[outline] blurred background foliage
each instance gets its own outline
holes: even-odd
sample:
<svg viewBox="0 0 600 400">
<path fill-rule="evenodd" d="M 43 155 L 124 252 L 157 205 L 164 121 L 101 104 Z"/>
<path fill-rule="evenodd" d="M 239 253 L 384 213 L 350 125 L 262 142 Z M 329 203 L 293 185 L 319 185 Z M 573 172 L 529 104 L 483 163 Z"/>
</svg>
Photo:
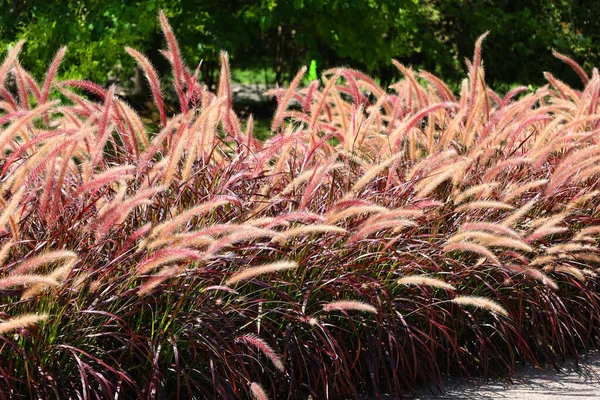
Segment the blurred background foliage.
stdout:
<svg viewBox="0 0 600 400">
<path fill-rule="evenodd" d="M 123 88 L 136 88 L 134 61 L 122 50 L 125 45 L 134 46 L 148 55 L 162 73 L 169 67 L 158 51 L 163 41 L 156 16 L 160 8 L 164 9 L 179 39 L 184 57 L 189 64 L 195 66 L 203 59 L 201 79 L 210 86 L 216 81 L 218 70 L 218 53 L 223 48 L 231 54 L 234 79 L 246 83 L 286 84 L 301 65 L 309 65 L 313 59 L 320 71 L 328 67 L 342 65 L 357 68 L 377 77 L 384 86 L 400 76 L 389 60 L 394 57 L 404 64 L 435 73 L 456 87 L 464 76 L 464 57 L 471 57 L 476 38 L 489 29 L 490 35 L 484 44 L 484 59 L 488 82 L 499 91 L 517 84 L 544 84 L 542 72 L 548 70 L 569 83 L 579 85 L 577 77 L 550 53 L 552 48 L 573 57 L 588 70 L 599 64 L 600 9 L 595 1 L 547 0 L 312 0 L 143 0 L 87 0 L 54 1 L 40 0 L 0 0 L 0 54 L 21 38 L 28 40 L 20 59 L 23 65 L 39 78 L 43 76 L 48 64 L 60 46 L 67 44 L 69 48 L 60 73 L 62 77 L 91 79 L 100 83 L 118 82 Z"/>
</svg>

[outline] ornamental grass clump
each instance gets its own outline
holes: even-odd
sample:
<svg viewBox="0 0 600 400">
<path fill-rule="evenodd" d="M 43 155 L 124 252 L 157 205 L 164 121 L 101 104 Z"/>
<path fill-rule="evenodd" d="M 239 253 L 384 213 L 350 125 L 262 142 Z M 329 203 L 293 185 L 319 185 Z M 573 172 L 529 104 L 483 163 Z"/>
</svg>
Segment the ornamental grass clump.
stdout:
<svg viewBox="0 0 600 400">
<path fill-rule="evenodd" d="M 400 397 L 421 384 L 437 385 L 445 373 L 469 376 L 513 373 L 518 362 L 555 364 L 597 346 L 600 324 L 599 272 L 600 262 L 600 170 L 598 166 L 600 76 L 595 68 L 589 75 L 567 56 L 556 54 L 582 77 L 582 88 L 572 88 L 547 73 L 548 84 L 532 92 L 522 86 L 502 95 L 486 85 L 479 38 L 459 93 L 453 93 L 439 78 L 392 61 L 404 77 L 387 91 L 360 71 L 339 67 L 324 72 L 322 79 L 302 88 L 302 67 L 290 87 L 271 90 L 278 103 L 269 138 L 263 142 L 252 137 L 252 117 L 242 121 L 232 108 L 228 56 L 221 53 L 222 75 L 215 93 L 197 80 L 198 73 L 183 62 L 172 27 L 161 12 L 166 48 L 161 53 L 172 67 L 176 99 L 166 98 L 161 78 L 143 54 L 128 48 L 147 80 L 158 114 L 157 122 L 147 122 L 111 88 L 83 80 L 59 81 L 57 73 L 66 50 L 61 48 L 40 84 L 17 63 L 22 41 L 12 48 L 0 67 L 0 394 L 17 398 L 360 398 L 366 395 Z M 8 74 L 14 76 L 15 89 L 6 84 Z"/>
</svg>

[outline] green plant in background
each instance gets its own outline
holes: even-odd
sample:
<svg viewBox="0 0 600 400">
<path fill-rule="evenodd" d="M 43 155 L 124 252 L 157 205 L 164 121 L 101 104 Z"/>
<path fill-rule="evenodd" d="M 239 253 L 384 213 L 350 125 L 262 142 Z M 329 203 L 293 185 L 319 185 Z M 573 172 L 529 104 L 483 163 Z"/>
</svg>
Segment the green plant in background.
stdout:
<svg viewBox="0 0 600 400">
<path fill-rule="evenodd" d="M 311 60 L 309 69 L 308 74 L 308 80 L 313 81 L 318 79 L 317 70 L 317 64 L 315 59 Z"/>
<path fill-rule="evenodd" d="M 233 17 L 228 7 L 220 7 L 221 2 L 203 2 L 197 5 L 194 1 L 140 0 L 126 2 L 118 1 L 74 0 L 62 2 L 39 0 L 0 0 L 0 51 L 5 51 L 19 39 L 26 39 L 26 44 L 21 55 L 21 63 L 32 72 L 35 77 L 42 77 L 55 52 L 63 45 L 69 44 L 69 50 L 65 59 L 67 67 L 60 72 L 61 77 L 91 79 L 105 85 L 109 82 L 117 80 L 121 87 L 132 87 L 136 84 L 132 80 L 135 63 L 123 50 L 126 45 L 143 50 L 160 71 L 168 69 L 168 64 L 158 52 L 163 40 L 155 13 L 162 8 L 166 15 L 174 19 L 182 33 L 182 54 L 193 66 L 206 59 L 201 78 L 214 78 L 220 49 L 231 49 L 230 38 L 244 38 L 237 30 L 224 23 Z M 242 40 L 237 40 L 238 45 L 243 45 Z"/>
<path fill-rule="evenodd" d="M 62 45 L 69 44 L 69 51 L 66 56 L 66 67 L 61 72 L 62 77 L 91 79 L 102 83 L 110 79 L 129 79 L 132 75 L 134 64 L 123 50 L 125 45 L 146 48 L 152 45 L 155 36 L 160 35 L 154 19 L 159 5 L 157 1 L 116 2 L 76 1 L 58 2 L 36 1 L 18 1 L 4 3 L 1 16 L 2 20 L 0 48 L 4 50 L 15 39 L 26 39 L 26 44 L 21 55 L 21 64 L 33 72 L 34 76 L 40 78 L 53 55 Z M 167 8 L 168 12 L 174 10 Z"/>
</svg>

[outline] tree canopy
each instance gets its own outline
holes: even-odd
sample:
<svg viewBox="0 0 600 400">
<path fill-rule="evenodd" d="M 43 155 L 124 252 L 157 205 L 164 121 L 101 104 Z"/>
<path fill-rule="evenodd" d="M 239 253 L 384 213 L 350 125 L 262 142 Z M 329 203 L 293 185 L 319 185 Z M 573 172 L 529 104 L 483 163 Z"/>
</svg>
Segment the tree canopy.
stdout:
<svg viewBox="0 0 600 400">
<path fill-rule="evenodd" d="M 212 0 L 135 0 L 126 2 L 111 0 L 49 2 L 45 0 L 0 0 L 0 52 L 4 52 L 20 38 L 28 40 L 20 61 L 37 76 L 41 76 L 57 50 L 64 44 L 69 47 L 61 75 L 92 79 L 101 83 L 117 79 L 126 87 L 133 75 L 134 62 L 124 51 L 124 46 L 132 46 L 148 54 L 159 69 L 166 69 L 168 64 L 158 52 L 162 40 L 156 15 L 163 8 L 177 32 L 184 57 L 189 64 L 196 65 L 203 59 L 201 79 L 209 83 L 215 82 L 219 50 L 229 51 L 234 68 L 275 71 L 274 80 L 282 83 L 291 78 L 301 65 L 309 65 L 313 59 L 320 69 L 341 65 L 356 68 L 377 76 L 385 84 L 398 76 L 390 61 L 394 58 L 407 65 L 433 72 L 456 84 L 463 76 L 463 59 L 471 55 L 475 39 L 486 30 L 491 33 L 483 48 L 487 79 L 495 86 L 508 86 L 515 83 L 543 83 L 543 70 L 559 71 L 568 83 L 577 83 L 576 76 L 552 57 L 552 49 L 572 56 L 589 69 L 598 64 L 599 10 L 589 2 L 525 0 L 518 2 L 507 0 L 235 0 L 228 1 Z"/>
</svg>

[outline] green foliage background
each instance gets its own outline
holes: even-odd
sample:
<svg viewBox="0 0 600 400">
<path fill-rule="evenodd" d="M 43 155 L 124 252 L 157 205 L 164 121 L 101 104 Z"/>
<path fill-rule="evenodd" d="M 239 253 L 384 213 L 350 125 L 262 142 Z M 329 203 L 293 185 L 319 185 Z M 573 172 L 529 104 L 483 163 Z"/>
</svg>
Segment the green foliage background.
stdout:
<svg viewBox="0 0 600 400">
<path fill-rule="evenodd" d="M 199 0 L 95 1 L 0 0 L 0 52 L 4 52 L 21 37 L 28 41 L 21 58 L 25 67 L 40 78 L 60 45 L 68 44 L 69 49 L 61 72 L 62 76 L 92 79 L 101 83 L 116 79 L 124 86 L 132 86 L 134 62 L 123 50 L 124 45 L 134 46 L 150 56 L 160 70 L 168 67 L 158 52 L 162 41 L 156 17 L 159 9 L 164 9 L 178 35 L 185 59 L 192 66 L 203 60 L 202 79 L 209 84 L 214 82 L 218 68 L 218 52 L 222 49 L 229 51 L 234 69 L 249 70 L 252 74 L 237 74 L 248 80 L 285 83 L 301 65 L 309 65 L 313 59 L 321 69 L 336 65 L 352 66 L 376 76 L 385 84 L 399 76 L 389 61 L 394 58 L 413 67 L 426 69 L 455 84 L 463 77 L 463 58 L 471 56 L 475 39 L 487 30 L 491 32 L 483 47 L 488 81 L 496 88 L 501 89 L 516 83 L 543 84 L 542 70 L 551 70 L 569 83 L 577 84 L 577 78 L 550 54 L 552 48 L 571 56 L 589 69 L 598 64 L 600 25 L 600 10 L 592 1 L 546 0 L 422 0 Z"/>
</svg>

